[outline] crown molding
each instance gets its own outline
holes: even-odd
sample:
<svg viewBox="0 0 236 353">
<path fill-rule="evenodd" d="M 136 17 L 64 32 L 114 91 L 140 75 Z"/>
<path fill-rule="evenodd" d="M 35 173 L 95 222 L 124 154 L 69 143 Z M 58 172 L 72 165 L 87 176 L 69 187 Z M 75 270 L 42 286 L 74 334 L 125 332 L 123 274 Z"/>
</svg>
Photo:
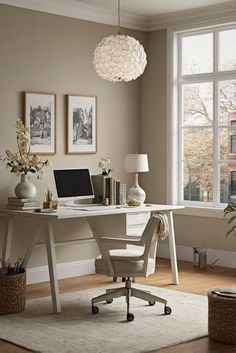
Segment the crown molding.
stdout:
<svg viewBox="0 0 236 353">
<path fill-rule="evenodd" d="M 191 10 L 180 11 L 162 15 L 155 16 L 151 17 L 149 22 L 148 31 L 152 31 L 160 29 L 169 28 L 181 29 L 199 26 L 213 25 L 216 24 L 236 22 L 236 0 L 229 2 L 225 4 L 218 4 L 213 6 L 209 6 L 202 8 L 198 8 Z"/>
<path fill-rule="evenodd" d="M 169 28 L 186 28 L 198 25 L 209 25 L 226 22 L 235 22 L 236 16 L 236 0 L 223 4 L 219 4 L 195 9 L 176 12 L 162 15 L 152 16 L 149 17 L 125 12 L 122 12 L 121 21 L 121 27 L 132 29 L 148 32 L 160 29 Z M 13 6 L 69 17 L 105 24 L 117 26 L 117 11 L 106 8 L 101 9 L 101 7 L 87 4 L 83 2 L 72 0 L 0 0 L 1 4 Z"/>
<path fill-rule="evenodd" d="M 117 11 L 112 9 L 104 8 L 101 11 L 101 7 L 87 4 L 83 2 L 71 0 L 0 0 L 0 4 L 18 7 L 53 14 L 85 20 L 99 23 L 117 26 Z M 134 14 L 125 12 L 127 13 L 122 12 L 121 25 L 122 27 L 144 31 L 147 31 L 148 17 Z"/>
</svg>

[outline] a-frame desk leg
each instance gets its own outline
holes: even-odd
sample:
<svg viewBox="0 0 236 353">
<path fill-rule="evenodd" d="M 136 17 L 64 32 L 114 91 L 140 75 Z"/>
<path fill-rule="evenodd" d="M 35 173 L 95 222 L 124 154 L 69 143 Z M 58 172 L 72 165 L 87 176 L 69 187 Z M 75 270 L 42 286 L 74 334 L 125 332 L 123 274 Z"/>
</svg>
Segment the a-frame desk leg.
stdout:
<svg viewBox="0 0 236 353">
<path fill-rule="evenodd" d="M 61 312 L 61 308 L 59 296 L 59 291 L 57 273 L 56 263 L 55 246 L 53 230 L 53 222 L 50 220 L 48 220 L 45 225 L 45 235 L 48 264 L 50 281 L 51 292 L 52 300 L 53 312 L 55 313 L 59 313 Z"/>
<path fill-rule="evenodd" d="M 168 218 L 169 226 L 169 245 L 170 255 L 172 274 L 172 280 L 174 284 L 179 284 L 179 280 L 177 262 L 176 250 L 175 237 L 174 229 L 173 216 L 172 211 L 165 211 L 166 214 Z"/>
</svg>

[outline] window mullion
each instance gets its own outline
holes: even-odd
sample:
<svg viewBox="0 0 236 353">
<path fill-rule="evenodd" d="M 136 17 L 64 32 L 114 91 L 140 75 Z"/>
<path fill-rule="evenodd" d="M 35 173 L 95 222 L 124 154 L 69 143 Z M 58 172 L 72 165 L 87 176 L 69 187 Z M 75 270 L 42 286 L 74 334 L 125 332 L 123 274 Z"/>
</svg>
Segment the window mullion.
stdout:
<svg viewBox="0 0 236 353">
<path fill-rule="evenodd" d="M 220 171 L 219 158 L 220 160 L 219 139 L 218 118 L 219 112 L 218 99 L 219 101 L 218 80 L 217 78 L 218 68 L 219 47 L 218 42 L 218 31 L 214 29 L 213 34 L 213 68 L 214 72 L 213 87 L 213 137 L 214 149 L 213 172 L 213 205 L 220 205 Z"/>
<path fill-rule="evenodd" d="M 178 200 L 183 201 L 183 139 L 182 128 L 183 104 L 182 93 L 183 91 L 181 82 L 182 66 L 182 41 L 180 36 L 178 39 L 178 138 L 178 183 L 180 187 L 176 188 L 178 189 Z"/>
<path fill-rule="evenodd" d="M 213 170 L 213 203 L 217 206 L 220 202 L 220 167 L 219 163 L 220 155 L 219 132 L 218 125 L 218 94 L 218 80 L 214 78 L 213 85 L 213 139 L 214 149 Z"/>
</svg>

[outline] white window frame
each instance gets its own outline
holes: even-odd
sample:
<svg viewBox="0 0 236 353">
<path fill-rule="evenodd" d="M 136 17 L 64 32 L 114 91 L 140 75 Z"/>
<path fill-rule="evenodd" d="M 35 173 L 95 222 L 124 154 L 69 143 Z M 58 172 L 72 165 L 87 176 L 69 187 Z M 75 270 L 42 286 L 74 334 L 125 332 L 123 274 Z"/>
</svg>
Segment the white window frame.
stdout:
<svg viewBox="0 0 236 353">
<path fill-rule="evenodd" d="M 181 204 L 191 208 L 190 215 L 201 215 L 206 216 L 208 211 L 212 214 L 222 215 L 222 210 L 227 204 L 221 204 L 219 199 L 220 195 L 218 191 L 220 182 L 218 134 L 219 129 L 225 125 L 218 125 L 218 82 L 230 79 L 236 79 L 236 71 L 218 71 L 218 55 L 219 51 L 217 38 L 219 38 L 218 33 L 223 30 L 236 29 L 236 23 L 232 23 L 228 25 L 220 25 L 209 28 L 180 30 L 167 29 L 167 54 L 168 60 L 167 83 L 167 93 L 168 97 L 167 106 L 167 151 L 168 155 L 167 172 L 168 179 L 167 198 L 168 203 Z M 183 201 L 183 186 L 181 169 L 182 157 L 180 151 L 182 150 L 181 141 L 179 137 L 182 130 L 182 125 L 181 113 L 182 105 L 180 91 L 183 83 L 206 82 L 209 81 L 213 82 L 213 94 L 215 101 L 213 99 L 213 118 L 215 122 L 213 125 L 214 133 L 214 150 L 218 153 L 214 153 L 213 168 L 217 171 L 214 173 L 213 192 L 214 198 L 212 203 L 187 201 Z M 205 33 L 213 33 L 213 73 L 190 75 L 180 75 L 182 59 L 181 40 L 184 36 L 190 36 Z M 224 160 L 225 163 L 233 161 Z M 189 209 L 185 213 L 189 214 Z"/>
</svg>

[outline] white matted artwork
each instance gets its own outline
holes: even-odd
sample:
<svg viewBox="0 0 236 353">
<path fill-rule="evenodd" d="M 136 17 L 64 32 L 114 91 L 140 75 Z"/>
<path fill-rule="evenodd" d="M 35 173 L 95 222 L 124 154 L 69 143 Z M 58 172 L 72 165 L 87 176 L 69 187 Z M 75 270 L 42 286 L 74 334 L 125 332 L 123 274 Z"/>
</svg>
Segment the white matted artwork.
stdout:
<svg viewBox="0 0 236 353">
<path fill-rule="evenodd" d="M 40 154 L 56 154 L 56 98 L 55 94 L 33 93 L 29 93 L 25 92 L 25 126 L 29 128 L 30 136 L 30 152 Z"/>
<path fill-rule="evenodd" d="M 67 95 L 68 103 L 67 128 L 67 154 L 92 153 L 96 153 L 97 139 L 97 117 L 96 96 L 87 96 Z"/>
</svg>

